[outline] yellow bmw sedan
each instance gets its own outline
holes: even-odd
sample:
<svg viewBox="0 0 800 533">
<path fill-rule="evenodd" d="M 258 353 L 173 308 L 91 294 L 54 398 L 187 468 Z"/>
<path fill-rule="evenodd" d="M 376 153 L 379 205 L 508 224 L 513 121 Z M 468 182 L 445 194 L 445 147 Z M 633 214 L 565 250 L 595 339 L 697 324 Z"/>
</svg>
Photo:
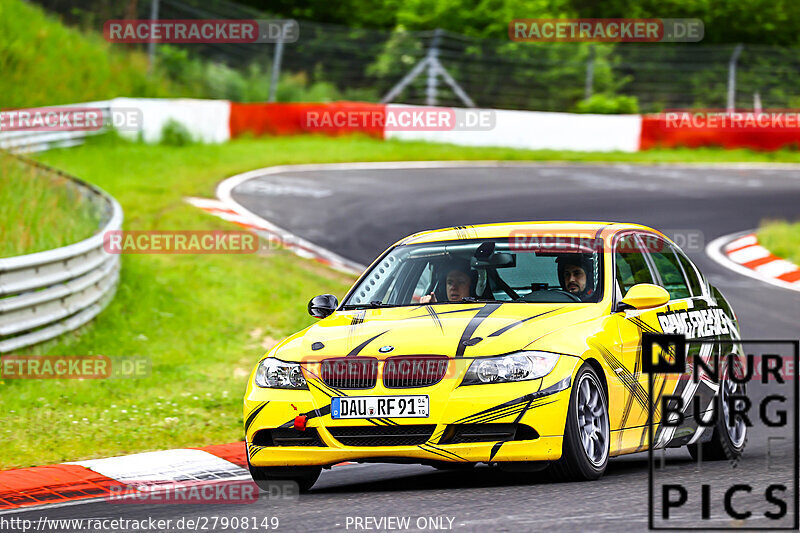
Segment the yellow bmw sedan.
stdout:
<svg viewBox="0 0 800 533">
<path fill-rule="evenodd" d="M 283 340 L 260 360 L 251 374 L 244 399 L 244 425 L 248 459 L 253 480 L 263 488 L 273 480 L 292 480 L 304 491 L 313 486 L 322 469 L 344 461 L 421 463 L 443 468 L 466 468 L 483 462 L 510 470 L 543 470 L 560 479 L 596 479 L 603 475 L 610 457 L 654 448 L 684 446 L 707 460 L 739 457 L 745 444 L 746 426 L 741 417 L 719 417 L 713 428 L 698 424 L 688 406 L 680 424 L 662 424 L 660 397 L 667 394 L 698 400 L 704 412 L 726 407 L 726 397 L 744 394 L 743 385 L 686 379 L 686 374 L 648 374 L 643 371 L 642 334 L 667 333 L 693 339 L 731 341 L 727 351 L 737 352 L 738 324 L 728 303 L 675 244 L 659 232 L 641 225 L 593 222 L 532 222 L 457 227 L 414 234 L 389 247 L 364 273 L 340 303 L 334 295 L 316 296 L 307 307 L 319 322 Z M 698 344 L 693 355 L 708 360 L 722 344 Z M 655 348 L 654 354 L 667 361 L 676 353 Z"/>
</svg>

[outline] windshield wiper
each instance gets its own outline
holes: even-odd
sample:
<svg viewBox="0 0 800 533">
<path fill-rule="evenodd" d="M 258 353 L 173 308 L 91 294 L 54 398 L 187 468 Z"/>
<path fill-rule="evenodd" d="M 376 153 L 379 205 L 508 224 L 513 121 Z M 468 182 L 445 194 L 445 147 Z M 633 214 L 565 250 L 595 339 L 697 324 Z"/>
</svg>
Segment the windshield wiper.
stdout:
<svg viewBox="0 0 800 533">
<path fill-rule="evenodd" d="M 355 304 L 345 305 L 341 308 L 345 310 L 354 309 L 377 308 L 397 307 L 392 304 L 386 304 L 378 300 L 367 303 L 359 304 Z"/>
</svg>

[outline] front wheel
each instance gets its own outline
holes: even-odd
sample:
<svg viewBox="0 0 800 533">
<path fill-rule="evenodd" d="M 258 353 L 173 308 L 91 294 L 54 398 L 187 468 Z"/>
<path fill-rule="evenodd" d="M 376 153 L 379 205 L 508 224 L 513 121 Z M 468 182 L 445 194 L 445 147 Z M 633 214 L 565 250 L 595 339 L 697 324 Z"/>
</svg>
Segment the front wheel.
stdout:
<svg viewBox="0 0 800 533">
<path fill-rule="evenodd" d="M 606 394 L 600 379 L 595 371 L 588 363 L 584 363 L 577 373 L 571 392 L 564 433 L 561 458 L 549 466 L 548 471 L 551 476 L 559 480 L 594 480 L 600 478 L 606 470 L 609 458 L 610 428 Z"/>
<path fill-rule="evenodd" d="M 269 491 L 272 482 L 291 481 L 297 483 L 300 492 L 307 492 L 314 484 L 320 475 L 322 467 L 318 466 L 273 467 L 257 467 L 248 464 L 251 475 L 253 480 L 260 489 L 264 491 Z"/>
</svg>

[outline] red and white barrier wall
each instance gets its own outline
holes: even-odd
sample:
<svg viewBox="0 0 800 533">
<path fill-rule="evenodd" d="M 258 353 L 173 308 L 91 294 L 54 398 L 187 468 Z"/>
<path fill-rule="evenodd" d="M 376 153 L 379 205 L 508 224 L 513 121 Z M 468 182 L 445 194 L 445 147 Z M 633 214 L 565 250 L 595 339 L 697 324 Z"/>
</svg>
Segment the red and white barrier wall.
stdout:
<svg viewBox="0 0 800 533">
<path fill-rule="evenodd" d="M 337 135 L 359 133 L 378 138 L 439 142 L 468 146 L 489 146 L 528 149 L 608 152 L 612 151 L 633 152 L 655 148 L 696 147 L 711 146 L 768 150 L 800 146 L 800 127 L 752 127 L 709 125 L 705 127 L 678 127 L 664 115 L 601 115 L 502 110 L 477 110 L 494 113 L 494 128 L 485 131 L 433 130 L 411 129 L 406 130 L 386 129 L 382 126 L 387 113 L 412 107 L 401 105 L 346 102 L 326 103 L 259 103 L 243 104 L 220 100 L 118 98 L 111 101 L 111 108 L 139 108 L 143 121 L 140 131 L 120 132 L 130 138 L 140 137 L 147 142 L 157 142 L 166 123 L 171 120 L 181 123 L 201 142 L 217 143 L 241 136 L 314 134 Z M 322 121 L 316 124 L 308 117 L 338 114 L 367 115 L 370 119 L 360 119 L 338 124 Z"/>
</svg>

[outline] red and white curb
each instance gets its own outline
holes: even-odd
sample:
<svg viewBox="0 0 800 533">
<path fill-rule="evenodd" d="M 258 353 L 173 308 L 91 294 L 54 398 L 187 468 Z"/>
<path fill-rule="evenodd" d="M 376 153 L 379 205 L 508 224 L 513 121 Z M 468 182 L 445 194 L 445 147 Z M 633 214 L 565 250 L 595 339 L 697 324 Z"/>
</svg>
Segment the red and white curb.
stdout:
<svg viewBox="0 0 800 533">
<path fill-rule="evenodd" d="M 709 243 L 706 250 L 707 254 L 718 263 L 741 274 L 790 290 L 800 291 L 800 267 L 791 262 L 776 256 L 758 243 L 756 234 L 752 231 L 748 231 L 721 237 Z"/>
<path fill-rule="evenodd" d="M 178 449 L 140 453 L 131 455 L 4 471 L 0 472 L 0 513 L 23 509 L 34 509 L 42 506 L 65 505 L 109 497 L 112 487 L 134 481 L 145 490 L 149 480 L 155 485 L 171 481 L 205 481 L 212 480 L 229 481 L 250 479 L 246 461 L 244 442 L 194 449 Z"/>
<path fill-rule="evenodd" d="M 257 234 L 267 242 L 290 250 L 300 257 L 313 260 L 340 271 L 350 274 L 359 274 L 364 270 L 364 266 L 348 260 L 332 252 L 298 237 L 283 229 L 278 227 L 255 214 L 248 211 L 235 202 L 203 198 L 189 197 L 184 199 L 189 203 L 213 215 L 236 224 Z"/>
<path fill-rule="evenodd" d="M 139 453 L 130 455 L 11 470 L 0 471 L 0 514 L 46 507 L 73 505 L 106 499 L 112 495 L 112 489 L 131 483 L 141 492 L 172 482 L 188 483 L 197 482 L 209 483 L 250 480 L 244 441 L 222 445 Z M 355 464 L 347 461 L 333 466 L 334 468 Z"/>
</svg>

